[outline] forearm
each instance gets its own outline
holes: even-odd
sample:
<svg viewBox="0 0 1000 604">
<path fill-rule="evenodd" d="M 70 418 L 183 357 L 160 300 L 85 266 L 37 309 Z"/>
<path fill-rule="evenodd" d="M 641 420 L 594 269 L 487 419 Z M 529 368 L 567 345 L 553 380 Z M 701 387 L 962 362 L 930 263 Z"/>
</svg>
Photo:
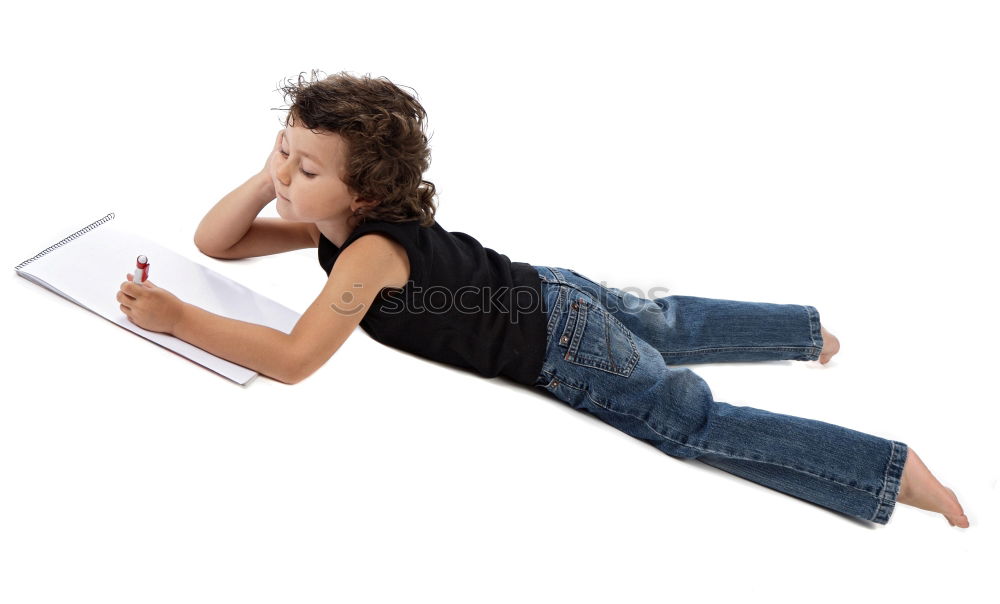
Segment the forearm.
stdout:
<svg viewBox="0 0 1000 604">
<path fill-rule="evenodd" d="M 200 222 L 194 237 L 195 245 L 204 253 L 220 252 L 230 248 L 241 240 L 248 231 L 258 214 L 274 199 L 273 186 L 268 175 L 263 172 L 259 172 L 228 194 L 213 207 Z"/>
<path fill-rule="evenodd" d="M 294 383 L 298 381 L 298 366 L 292 346 L 291 335 L 269 327 L 220 316 L 193 305 L 185 303 L 181 317 L 171 333 L 176 337 L 212 354 L 285 383 Z"/>
</svg>

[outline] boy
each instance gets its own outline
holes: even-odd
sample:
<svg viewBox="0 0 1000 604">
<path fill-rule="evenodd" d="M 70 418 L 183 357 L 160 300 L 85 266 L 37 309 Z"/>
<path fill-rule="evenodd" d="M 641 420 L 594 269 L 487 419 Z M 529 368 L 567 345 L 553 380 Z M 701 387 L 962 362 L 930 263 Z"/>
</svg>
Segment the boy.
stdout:
<svg viewBox="0 0 1000 604">
<path fill-rule="evenodd" d="M 938 482 L 910 447 L 820 422 L 716 403 L 693 373 L 664 368 L 658 352 L 613 321 L 605 308 L 585 293 L 594 283 L 573 271 L 543 269 L 556 280 L 542 283 L 541 274 L 530 264 L 511 261 L 463 233 L 447 233 L 434 219 L 434 185 L 422 178 L 431 158 L 422 124 L 427 115 L 417 100 L 387 80 L 338 74 L 320 81 L 286 88 L 296 99 L 263 169 L 216 204 L 196 228 L 195 243 L 204 254 L 219 258 L 242 258 L 315 247 L 329 280 L 290 334 L 213 314 L 186 303 L 151 282 L 122 284 L 117 298 L 129 319 L 145 329 L 170 333 L 206 351 L 291 385 L 300 382 L 325 363 L 359 324 L 379 342 L 435 360 L 471 369 L 486 377 L 504 375 L 520 383 L 581 396 L 583 382 L 564 386 L 541 371 L 549 349 L 555 362 L 567 361 L 562 374 L 607 385 L 617 406 L 626 409 L 628 393 L 615 387 L 626 384 L 640 356 L 648 362 L 646 375 L 633 377 L 666 383 L 671 373 L 689 380 L 692 387 L 675 389 L 678 399 L 670 401 L 669 390 L 653 392 L 659 418 L 671 425 L 684 395 L 692 424 L 711 425 L 701 415 L 718 417 L 714 433 L 673 439 L 669 450 L 696 456 L 699 442 L 766 448 L 753 422 L 779 434 L 783 425 L 821 432 L 877 451 L 836 462 L 841 472 L 855 471 L 882 494 L 874 512 L 884 524 L 895 501 L 944 514 L 952 526 L 970 526 L 955 493 Z M 748 459 L 742 454 L 712 451 L 730 472 L 749 478 L 789 470 L 776 463 Z M 751 305 L 721 301 L 735 312 L 763 308 L 792 333 L 808 336 L 799 305 Z M 435 285 L 445 296 L 441 313 L 418 309 L 410 297 L 400 307 L 391 294 L 415 294 L 416 285 Z M 817 328 L 811 335 L 823 345 L 798 348 L 793 354 L 827 363 L 840 346 L 833 334 Z M 823 504 L 868 509 L 868 497 L 852 486 Z M 786 443 L 816 453 L 814 464 L 835 465 L 808 437 Z M 808 482 L 823 477 L 800 475 L 797 494 L 806 498 L 821 489 Z M 492 292 L 468 313 L 463 289 Z M 258 218 L 259 212 L 275 198 L 280 218 Z M 563 314 L 544 307 L 545 301 L 571 304 Z M 733 431 L 748 429 L 742 441 L 726 431 L 726 417 Z M 640 415 L 602 408 L 609 413 L 636 420 Z M 684 297 L 707 308 L 719 301 Z M 833 481 L 821 485 L 827 492 L 844 486 Z M 880 467 L 895 468 L 891 482 Z M 614 337 L 626 345 L 610 349 Z M 747 321 L 762 320 L 746 311 Z M 889 449 L 888 464 L 879 456 Z M 772 453 L 782 454 L 784 440 Z"/>
</svg>

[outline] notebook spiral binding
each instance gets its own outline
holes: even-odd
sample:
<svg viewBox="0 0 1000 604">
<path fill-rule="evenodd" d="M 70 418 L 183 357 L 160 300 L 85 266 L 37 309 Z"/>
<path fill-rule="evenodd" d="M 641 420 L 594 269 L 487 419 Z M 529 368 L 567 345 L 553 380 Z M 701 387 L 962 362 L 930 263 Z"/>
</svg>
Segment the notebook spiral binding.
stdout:
<svg viewBox="0 0 1000 604">
<path fill-rule="evenodd" d="M 49 247 L 30 258 L 17 265 L 14 270 L 18 271 L 35 260 L 39 258 L 92 230 L 114 218 L 114 212 L 111 212 L 102 218 L 94 222 L 66 237 L 57 243 Z"/>
</svg>

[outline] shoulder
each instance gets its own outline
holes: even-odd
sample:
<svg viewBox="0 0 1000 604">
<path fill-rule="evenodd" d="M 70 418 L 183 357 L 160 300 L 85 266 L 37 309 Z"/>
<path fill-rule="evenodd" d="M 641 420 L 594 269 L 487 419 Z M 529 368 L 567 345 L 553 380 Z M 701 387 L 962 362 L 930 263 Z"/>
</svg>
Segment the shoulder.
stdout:
<svg viewBox="0 0 1000 604">
<path fill-rule="evenodd" d="M 382 232 L 372 232 L 361 235 L 343 250 L 334 267 L 345 269 L 352 273 L 359 273 L 366 276 L 379 279 L 382 287 L 403 288 L 410 277 L 410 264 L 406 248 L 391 236 Z"/>
</svg>

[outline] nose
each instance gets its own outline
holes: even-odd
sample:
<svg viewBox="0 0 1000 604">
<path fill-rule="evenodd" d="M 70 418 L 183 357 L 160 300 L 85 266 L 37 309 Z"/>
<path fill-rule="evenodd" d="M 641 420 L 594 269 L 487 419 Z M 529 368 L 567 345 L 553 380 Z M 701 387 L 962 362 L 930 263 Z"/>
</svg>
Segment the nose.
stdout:
<svg viewBox="0 0 1000 604">
<path fill-rule="evenodd" d="M 278 180 L 283 184 L 288 185 L 290 180 L 287 176 L 288 172 L 287 164 L 288 164 L 287 160 L 279 154 L 275 159 L 275 174 Z"/>
</svg>

